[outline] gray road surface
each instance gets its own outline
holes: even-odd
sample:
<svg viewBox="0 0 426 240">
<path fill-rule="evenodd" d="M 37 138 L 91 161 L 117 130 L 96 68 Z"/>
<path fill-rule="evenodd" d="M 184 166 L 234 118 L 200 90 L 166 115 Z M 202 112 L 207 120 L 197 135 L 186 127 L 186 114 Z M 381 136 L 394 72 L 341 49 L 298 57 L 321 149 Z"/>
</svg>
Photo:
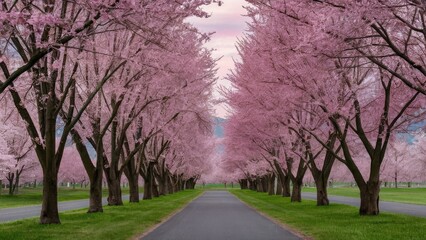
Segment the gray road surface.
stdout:
<svg viewBox="0 0 426 240">
<path fill-rule="evenodd" d="M 392 202 L 380 201 L 379 205 L 380 211 L 398 213 L 404 214 L 421 217 L 426 217 L 426 206 L 424 205 L 407 204 L 403 203 Z M 339 196 L 329 196 L 330 203 L 337 203 L 349 205 L 357 207 L 361 206 L 360 205 L 360 199 L 356 198 L 347 197 Z M 311 199 L 316 200 L 316 193 L 302 193 L 302 198 Z"/>
<path fill-rule="evenodd" d="M 6 222 L 18 220 L 26 218 L 36 217 L 40 216 L 41 205 L 34 205 L 36 206 L 31 206 L 11 208 L 0 209 L 0 222 Z M 85 199 L 81 200 L 76 200 L 63 202 L 59 202 L 59 212 L 70 210 L 80 209 L 84 208 L 88 208 L 89 204 L 89 199 Z M 130 195 L 123 195 L 123 201 L 128 201 Z M 107 198 L 103 198 L 103 205 L 107 205 Z M 141 196 L 142 199 L 142 193 Z"/>
<path fill-rule="evenodd" d="M 142 239 L 145 240 L 271 240 L 286 239 L 291 240 L 299 238 L 258 213 L 241 202 L 235 197 L 227 191 L 207 191 L 200 197 L 191 203 L 183 210 L 161 225 Z"/>
</svg>

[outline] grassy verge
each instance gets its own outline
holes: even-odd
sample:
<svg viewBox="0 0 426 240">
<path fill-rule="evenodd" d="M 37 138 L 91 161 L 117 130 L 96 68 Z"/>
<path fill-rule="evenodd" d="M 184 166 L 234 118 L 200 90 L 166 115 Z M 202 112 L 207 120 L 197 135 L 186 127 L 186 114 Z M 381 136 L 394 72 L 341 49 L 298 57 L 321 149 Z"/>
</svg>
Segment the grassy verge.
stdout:
<svg viewBox="0 0 426 240">
<path fill-rule="evenodd" d="M 0 195 L 0 208 L 7 208 L 24 206 L 41 204 L 42 200 L 42 190 L 41 186 L 36 188 L 25 188 L 19 189 L 19 194 L 10 196 L 6 194 Z M 58 201 L 66 201 L 84 199 L 89 199 L 89 188 L 74 188 L 76 189 L 62 187 L 58 189 Z M 122 188 L 123 195 L 129 194 L 128 188 Z M 103 195 L 107 197 L 108 189 L 103 189 Z M 143 190 L 141 187 L 140 191 L 142 194 Z"/>
<path fill-rule="evenodd" d="M 406 203 L 415 204 L 426 205 L 426 188 L 382 188 L 380 191 L 380 199 L 384 201 L 388 201 Z M 334 195 L 350 197 L 359 198 L 359 192 L 358 188 L 342 187 L 338 188 L 328 188 L 328 195 Z M 303 192 L 316 192 L 316 188 L 303 188 Z"/>
<path fill-rule="evenodd" d="M 0 239 L 41 239 L 45 240 L 50 239 L 59 239 L 63 240 L 70 239 L 88 240 L 99 239 L 128 239 L 139 235 L 175 211 L 181 208 L 186 204 L 203 192 L 199 190 L 186 190 L 178 193 L 140 202 L 135 204 L 125 204 L 124 206 L 112 207 L 104 207 L 104 213 L 90 214 L 86 214 L 87 209 L 70 211 L 60 214 L 62 224 L 58 225 L 42 225 L 38 224 L 38 219 L 28 219 L 10 223 L 0 224 Z"/>
<path fill-rule="evenodd" d="M 298 231 L 317 240 L 328 239 L 341 240 L 348 240 L 352 239 L 361 240 L 379 239 L 383 240 L 388 239 L 424 239 L 426 235 L 426 219 L 402 215 L 386 213 L 382 213 L 378 216 L 359 216 L 357 207 L 335 204 L 323 207 L 317 207 L 314 201 L 305 200 L 301 203 L 290 203 L 289 198 L 285 198 L 278 196 L 269 196 L 264 193 L 259 193 L 248 190 L 233 190 L 231 192 L 247 204 Z"/>
</svg>

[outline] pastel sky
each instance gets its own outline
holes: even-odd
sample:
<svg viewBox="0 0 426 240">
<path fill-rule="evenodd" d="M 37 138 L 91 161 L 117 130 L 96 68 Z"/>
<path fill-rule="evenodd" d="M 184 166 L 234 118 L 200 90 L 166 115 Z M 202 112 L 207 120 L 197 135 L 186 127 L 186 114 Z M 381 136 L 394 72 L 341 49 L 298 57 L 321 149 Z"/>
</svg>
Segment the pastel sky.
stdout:
<svg viewBox="0 0 426 240">
<path fill-rule="evenodd" d="M 223 57 L 218 63 L 218 82 L 215 88 L 215 92 L 214 94 L 215 98 L 220 98 L 219 94 L 217 90 L 220 85 L 227 87 L 229 87 L 230 83 L 224 79 L 226 76 L 234 66 L 233 59 L 238 59 L 238 54 L 235 45 L 238 38 L 243 36 L 243 33 L 246 28 L 246 23 L 249 19 L 243 16 L 246 12 L 243 6 L 247 6 L 247 3 L 243 0 L 225 0 L 223 5 L 219 7 L 217 4 L 213 4 L 203 9 L 207 12 L 211 14 L 211 18 L 203 19 L 193 18 L 188 20 L 203 32 L 215 32 L 210 42 L 206 43 L 206 47 L 215 49 L 213 56 L 217 58 Z M 227 112 L 224 105 L 218 104 L 215 108 L 216 112 L 215 116 L 226 117 Z"/>
</svg>

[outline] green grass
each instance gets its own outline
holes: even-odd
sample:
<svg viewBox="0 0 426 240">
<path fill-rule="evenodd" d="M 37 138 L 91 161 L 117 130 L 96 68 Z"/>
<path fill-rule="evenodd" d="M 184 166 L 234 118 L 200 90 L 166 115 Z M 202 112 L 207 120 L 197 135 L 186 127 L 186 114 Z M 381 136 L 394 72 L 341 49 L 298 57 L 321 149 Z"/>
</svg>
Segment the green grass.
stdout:
<svg viewBox="0 0 426 240">
<path fill-rule="evenodd" d="M 41 204 L 42 200 L 42 190 L 41 186 L 36 188 L 19 188 L 19 194 L 15 195 L 8 195 L 3 193 L 0 197 L 0 208 L 7 208 L 24 206 Z M 89 188 L 80 188 L 78 187 L 74 189 L 70 188 L 60 187 L 58 190 L 58 201 L 67 201 L 74 200 L 85 199 L 89 198 Z M 128 188 L 122 188 L 123 195 L 128 194 Z M 103 195 L 107 197 L 108 189 L 103 189 Z"/>
<path fill-rule="evenodd" d="M 303 233 L 307 236 L 317 240 L 327 240 L 331 239 L 336 240 L 342 239 L 343 240 L 364 240 L 378 239 L 382 240 L 391 239 L 425 239 L 426 233 L 426 219 L 404 215 L 386 213 L 382 213 L 378 216 L 359 216 L 357 207 L 335 204 L 329 206 L 317 207 L 314 201 L 305 200 L 301 203 L 290 203 L 289 198 L 285 198 L 278 196 L 269 196 L 264 193 L 260 193 L 248 190 L 232 190 L 231 192 L 243 201 L 260 211 L 296 230 Z"/>
<path fill-rule="evenodd" d="M 154 225 L 175 211 L 181 208 L 203 192 L 199 190 L 186 190 L 170 195 L 164 196 L 150 200 L 141 201 L 140 203 L 126 204 L 124 206 L 104 207 L 104 213 L 86 214 L 87 209 L 78 210 L 65 212 L 60 214 L 62 224 L 58 225 L 42 225 L 38 224 L 38 219 L 28 219 L 10 223 L 0 224 L 0 239 L 8 240 L 31 239 L 41 239 L 45 240 L 52 239 L 59 239 L 63 240 L 72 239 L 84 240 L 103 239 L 126 239 L 135 238 Z"/>
<path fill-rule="evenodd" d="M 381 188 L 380 193 L 380 199 L 384 201 L 398 202 L 405 203 L 415 204 L 426 205 L 426 188 Z M 359 198 L 359 191 L 357 187 L 352 188 L 348 187 L 342 187 L 338 188 L 328 188 L 328 195 L 334 195 L 350 197 Z M 303 192 L 316 192 L 316 188 L 303 188 Z"/>
</svg>

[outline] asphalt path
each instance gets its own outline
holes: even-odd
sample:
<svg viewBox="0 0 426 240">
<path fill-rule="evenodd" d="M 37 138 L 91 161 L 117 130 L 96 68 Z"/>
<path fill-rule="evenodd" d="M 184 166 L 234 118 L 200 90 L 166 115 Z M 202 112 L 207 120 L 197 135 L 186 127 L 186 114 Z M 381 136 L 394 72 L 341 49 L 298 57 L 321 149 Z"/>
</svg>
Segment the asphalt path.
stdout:
<svg viewBox="0 0 426 240">
<path fill-rule="evenodd" d="M 0 209 L 0 222 L 6 222 L 41 216 L 40 215 L 41 209 L 41 205 L 32 205 L 34 206 L 29 206 L 12 208 L 8 208 Z M 58 203 L 59 210 L 60 212 L 64 211 L 80 209 L 89 207 L 89 199 L 84 199 L 80 200 L 76 200 L 61 202 Z M 129 195 L 123 195 L 123 201 L 129 201 Z M 107 205 L 107 199 L 106 197 L 102 199 L 103 201 L 103 205 Z M 143 194 L 140 194 L 141 198 L 142 198 Z"/>
<path fill-rule="evenodd" d="M 266 218 L 244 204 L 227 191 L 207 191 L 202 196 L 190 203 L 187 207 L 154 230 L 143 238 L 143 240 L 241 240 L 285 240 L 301 239 L 294 235 L 277 224 Z"/>
<path fill-rule="evenodd" d="M 426 205 L 420 205 L 400 203 L 394 202 L 380 201 L 379 206 L 380 211 L 397 213 L 410 215 L 420 217 L 426 217 Z M 357 207 L 361 206 L 360 205 L 360 199 L 356 198 L 347 197 L 339 196 L 329 196 L 329 201 L 333 203 L 345 204 Z M 316 193 L 302 193 L 302 198 L 308 199 L 312 199 L 316 200 Z"/>
</svg>

